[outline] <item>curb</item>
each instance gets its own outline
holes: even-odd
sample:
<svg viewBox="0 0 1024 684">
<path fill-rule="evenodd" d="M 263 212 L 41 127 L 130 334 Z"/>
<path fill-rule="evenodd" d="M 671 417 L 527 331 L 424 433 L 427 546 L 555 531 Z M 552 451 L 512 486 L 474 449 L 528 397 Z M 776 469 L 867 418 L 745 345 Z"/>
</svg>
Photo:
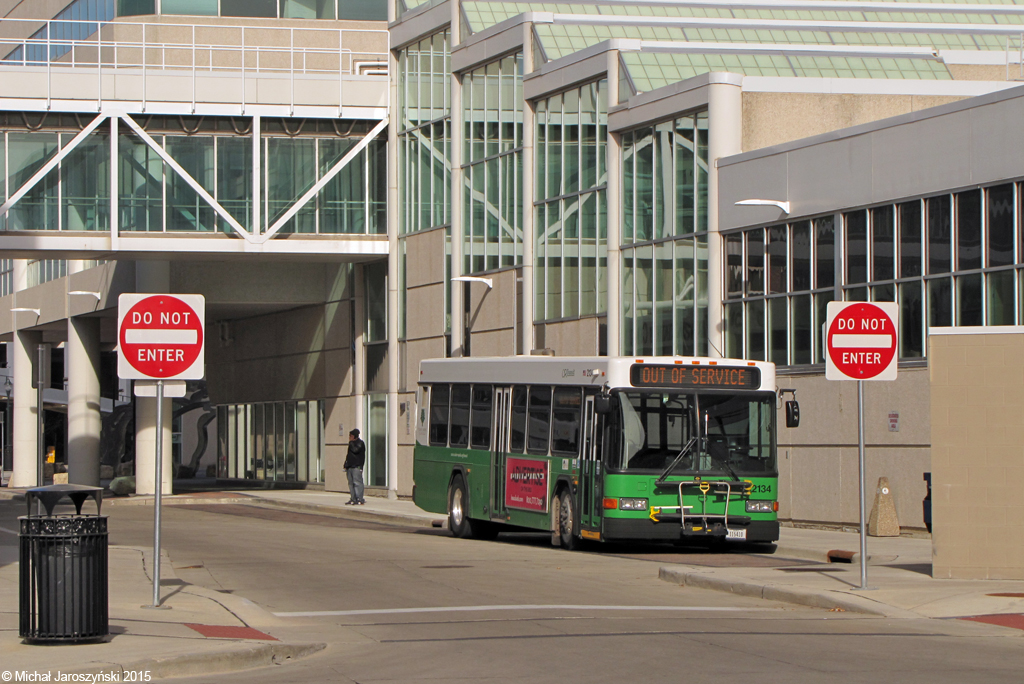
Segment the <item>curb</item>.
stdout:
<svg viewBox="0 0 1024 684">
<path fill-rule="evenodd" d="M 245 494 L 246 499 L 231 501 L 239 504 L 282 510 L 287 510 L 367 522 L 375 522 L 381 524 L 398 524 L 426 528 L 432 528 L 434 522 L 443 518 L 429 518 L 384 512 L 349 510 L 335 506 L 264 499 L 254 495 Z"/>
<path fill-rule="evenodd" d="M 220 605 L 247 626 L 254 627 L 271 627 L 287 624 L 287 622 L 250 600 L 241 596 L 222 593 L 198 585 L 188 584 L 183 587 L 182 592 L 205 598 Z"/>
<path fill-rule="evenodd" d="M 155 679 L 229 673 L 283 664 L 312 655 L 327 648 L 325 643 L 273 643 L 250 646 L 243 649 L 228 649 L 210 652 L 161 657 L 124 663 L 109 663 L 104 666 L 81 669 L 65 674 L 100 674 L 121 673 L 116 681 L 127 681 L 124 677 L 125 672 L 147 671 Z"/>
<path fill-rule="evenodd" d="M 659 579 L 676 584 L 752 597 L 832 610 L 836 609 L 870 615 L 894 618 L 921 618 L 918 614 L 883 604 L 863 597 L 842 592 L 809 590 L 780 584 L 760 583 L 740 578 L 718 576 L 702 571 L 689 570 L 676 567 L 660 567 L 659 572 Z"/>
<path fill-rule="evenodd" d="M 851 551 L 833 550 L 825 551 L 796 546 L 789 546 L 783 543 L 776 542 L 776 549 L 774 556 L 784 558 L 811 561 L 821 563 L 841 563 L 860 564 L 860 551 Z M 875 564 L 880 565 L 894 562 L 898 559 L 899 555 L 884 555 L 868 554 L 868 565 Z"/>
</svg>

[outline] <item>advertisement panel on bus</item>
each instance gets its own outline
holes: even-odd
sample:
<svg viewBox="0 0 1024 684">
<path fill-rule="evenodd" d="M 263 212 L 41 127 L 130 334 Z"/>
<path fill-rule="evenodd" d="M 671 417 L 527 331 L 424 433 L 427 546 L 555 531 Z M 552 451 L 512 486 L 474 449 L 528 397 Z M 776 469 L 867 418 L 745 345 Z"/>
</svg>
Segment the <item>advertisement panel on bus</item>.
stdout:
<svg viewBox="0 0 1024 684">
<path fill-rule="evenodd" d="M 548 512 L 548 476 L 549 462 L 546 460 L 509 457 L 507 461 L 505 503 L 506 507 L 510 508 L 542 512 Z"/>
</svg>

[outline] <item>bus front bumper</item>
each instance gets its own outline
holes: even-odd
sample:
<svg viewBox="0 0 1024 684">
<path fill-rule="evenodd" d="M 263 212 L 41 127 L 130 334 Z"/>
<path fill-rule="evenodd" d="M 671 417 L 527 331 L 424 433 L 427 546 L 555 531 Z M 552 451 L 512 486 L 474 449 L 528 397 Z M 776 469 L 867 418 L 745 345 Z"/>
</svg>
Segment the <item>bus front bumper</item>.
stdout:
<svg viewBox="0 0 1024 684">
<path fill-rule="evenodd" d="M 649 519 L 607 518 L 603 520 L 603 539 L 607 541 L 647 540 L 656 541 L 671 541 L 704 537 L 715 538 L 726 538 L 726 529 L 720 525 L 702 529 L 693 529 L 688 518 L 685 530 L 678 521 L 655 522 Z M 736 522 L 730 520 L 729 529 L 746 531 L 742 538 L 729 538 L 728 541 L 763 542 L 776 542 L 779 538 L 779 521 L 748 520 Z"/>
</svg>

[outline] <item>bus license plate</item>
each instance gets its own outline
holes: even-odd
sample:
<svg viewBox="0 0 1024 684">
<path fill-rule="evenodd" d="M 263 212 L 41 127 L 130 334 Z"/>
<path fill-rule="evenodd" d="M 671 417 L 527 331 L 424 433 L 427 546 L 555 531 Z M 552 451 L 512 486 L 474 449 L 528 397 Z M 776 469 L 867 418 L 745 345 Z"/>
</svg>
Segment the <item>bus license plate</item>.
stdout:
<svg viewBox="0 0 1024 684">
<path fill-rule="evenodd" d="M 743 540 L 747 538 L 747 529 L 727 529 L 726 539 Z"/>
</svg>

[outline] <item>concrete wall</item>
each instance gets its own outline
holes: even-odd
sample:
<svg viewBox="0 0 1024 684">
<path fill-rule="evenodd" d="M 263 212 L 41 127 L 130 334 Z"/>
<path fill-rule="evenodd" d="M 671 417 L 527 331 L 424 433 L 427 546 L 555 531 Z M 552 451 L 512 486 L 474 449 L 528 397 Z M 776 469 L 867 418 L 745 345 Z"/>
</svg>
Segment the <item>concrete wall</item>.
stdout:
<svg viewBox="0 0 1024 684">
<path fill-rule="evenodd" d="M 813 93 L 783 93 L 743 92 L 743 151 L 746 152 L 812 136 L 921 110 L 962 99 L 957 97 Z"/>
<path fill-rule="evenodd" d="M 1021 176 L 1019 151 L 1024 143 L 1024 129 L 1018 124 L 1024 114 L 1024 88 L 1016 87 L 996 93 L 972 98 L 767 148 L 719 159 L 719 228 L 725 230 L 838 211 L 961 189 Z M 786 199 L 792 204 L 788 218 L 775 207 L 734 206 L 737 201 L 753 198 Z M 758 129 L 771 125 L 771 116 Z M 815 129 L 804 128 L 802 136 Z"/>
<path fill-rule="evenodd" d="M 990 579 L 1024 579 L 1024 395 L 1024 327 L 1007 328 L 965 328 L 931 332 L 929 339 L 931 379 L 933 510 L 933 576 L 945 578 Z"/>
<path fill-rule="evenodd" d="M 172 290 L 198 292 L 207 295 L 207 380 L 212 404 L 325 399 L 326 487 L 337 490 L 346 481 L 341 467 L 346 451 L 347 437 L 339 434 L 339 423 L 346 433 L 356 422 L 356 405 L 351 396 L 353 390 L 352 345 L 354 291 L 350 264 L 212 264 L 183 262 L 172 265 Z"/>
<path fill-rule="evenodd" d="M 800 428 L 786 428 L 784 406 L 780 402 L 778 438 L 780 519 L 801 523 L 820 523 L 854 525 L 859 522 L 858 429 L 857 382 L 826 381 L 823 375 L 790 376 L 780 375 L 777 380 L 778 387 L 796 389 L 802 415 Z M 928 470 L 931 416 L 929 408 L 928 371 L 924 368 L 901 368 L 896 382 L 865 382 L 864 403 L 867 504 L 870 510 L 878 477 L 888 477 L 902 528 L 924 529 L 922 502 L 928 490 L 922 476 Z M 899 432 L 889 431 L 889 414 L 899 413 Z"/>
<path fill-rule="evenodd" d="M 604 317 L 592 317 L 542 324 L 537 326 L 537 348 L 545 348 L 553 350 L 556 356 L 597 356 L 599 349 L 599 336 L 600 324 L 604 322 Z"/>
<path fill-rule="evenodd" d="M 470 355 L 475 356 L 512 356 L 516 354 L 516 322 L 520 316 L 521 304 L 517 296 L 518 285 L 517 278 L 521 277 L 520 269 L 511 269 L 487 275 L 492 279 L 492 286 L 489 290 L 485 285 L 478 283 L 469 283 L 469 311 L 466 329 L 470 344 Z"/>
</svg>

